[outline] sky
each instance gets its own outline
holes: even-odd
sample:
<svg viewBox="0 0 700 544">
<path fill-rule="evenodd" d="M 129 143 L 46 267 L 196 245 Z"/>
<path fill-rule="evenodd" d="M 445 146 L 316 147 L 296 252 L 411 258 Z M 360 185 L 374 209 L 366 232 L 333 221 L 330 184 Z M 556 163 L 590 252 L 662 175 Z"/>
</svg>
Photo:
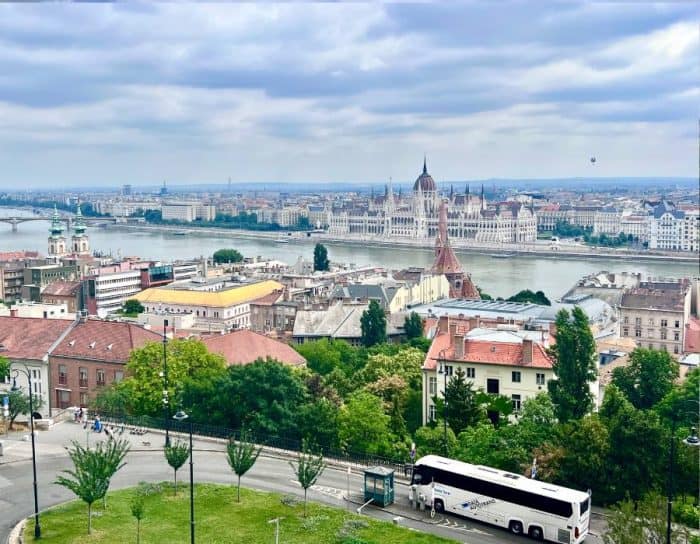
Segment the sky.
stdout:
<svg viewBox="0 0 700 544">
<path fill-rule="evenodd" d="M 132 184 L 246 182 L 365 182 L 408 181 L 419 175 L 425 153 L 435 180 L 609 176 L 697 176 L 700 87 L 700 21 L 695 3 L 561 3 L 550 1 L 417 4 L 184 4 L 178 3 L 0 4 L 0 187 L 64 187 Z"/>
</svg>

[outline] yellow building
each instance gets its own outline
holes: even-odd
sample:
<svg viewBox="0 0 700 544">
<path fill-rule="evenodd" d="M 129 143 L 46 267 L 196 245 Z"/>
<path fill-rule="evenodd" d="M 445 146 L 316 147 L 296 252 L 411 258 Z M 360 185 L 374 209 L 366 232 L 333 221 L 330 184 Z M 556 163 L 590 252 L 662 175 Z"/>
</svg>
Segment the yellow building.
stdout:
<svg viewBox="0 0 700 544">
<path fill-rule="evenodd" d="M 282 284 L 271 280 L 231 287 L 226 287 L 213 291 L 183 288 L 180 284 L 147 289 L 132 297 L 141 302 L 147 312 L 155 313 L 161 311 L 173 314 L 193 314 L 197 320 L 210 323 L 216 323 L 227 327 L 240 328 L 248 328 L 250 323 L 250 303 L 277 291 L 281 292 L 285 288 Z"/>
</svg>

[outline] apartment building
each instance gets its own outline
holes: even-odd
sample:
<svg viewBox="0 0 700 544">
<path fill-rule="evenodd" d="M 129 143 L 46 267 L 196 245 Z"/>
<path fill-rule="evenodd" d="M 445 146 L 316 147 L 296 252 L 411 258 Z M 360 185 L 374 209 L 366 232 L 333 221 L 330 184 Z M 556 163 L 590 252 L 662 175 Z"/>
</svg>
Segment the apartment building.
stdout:
<svg viewBox="0 0 700 544">
<path fill-rule="evenodd" d="M 191 222 L 195 220 L 212 221 L 216 218 L 216 209 L 214 205 L 206 204 L 199 202 L 169 202 L 163 204 L 161 209 L 163 220 L 175 220 L 183 222 Z"/>
</svg>

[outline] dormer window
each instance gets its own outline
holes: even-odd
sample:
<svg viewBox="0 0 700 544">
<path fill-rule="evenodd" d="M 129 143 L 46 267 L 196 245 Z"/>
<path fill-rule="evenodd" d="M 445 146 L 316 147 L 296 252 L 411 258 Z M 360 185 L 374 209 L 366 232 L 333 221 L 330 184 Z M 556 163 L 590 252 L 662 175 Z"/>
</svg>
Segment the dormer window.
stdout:
<svg viewBox="0 0 700 544">
<path fill-rule="evenodd" d="M 113 344 L 110 343 L 107 347 L 106 349 L 111 351 Z"/>
<path fill-rule="evenodd" d="M 75 340 L 72 340 L 67 344 L 71 347 L 73 347 L 75 343 Z"/>
<path fill-rule="evenodd" d="M 89 344 L 90 349 L 94 349 L 94 348 L 96 344 L 96 342 L 94 341 Z"/>
</svg>

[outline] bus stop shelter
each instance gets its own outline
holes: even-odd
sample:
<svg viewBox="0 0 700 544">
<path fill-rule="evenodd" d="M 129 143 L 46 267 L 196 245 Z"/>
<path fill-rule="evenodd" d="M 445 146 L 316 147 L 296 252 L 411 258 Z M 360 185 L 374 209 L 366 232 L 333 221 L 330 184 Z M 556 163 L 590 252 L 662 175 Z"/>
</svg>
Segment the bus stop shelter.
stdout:
<svg viewBox="0 0 700 544">
<path fill-rule="evenodd" d="M 364 501 L 372 500 L 373 503 L 382 507 L 388 506 L 394 502 L 394 470 L 384 467 L 379 466 L 370 468 L 364 470 Z"/>
</svg>

